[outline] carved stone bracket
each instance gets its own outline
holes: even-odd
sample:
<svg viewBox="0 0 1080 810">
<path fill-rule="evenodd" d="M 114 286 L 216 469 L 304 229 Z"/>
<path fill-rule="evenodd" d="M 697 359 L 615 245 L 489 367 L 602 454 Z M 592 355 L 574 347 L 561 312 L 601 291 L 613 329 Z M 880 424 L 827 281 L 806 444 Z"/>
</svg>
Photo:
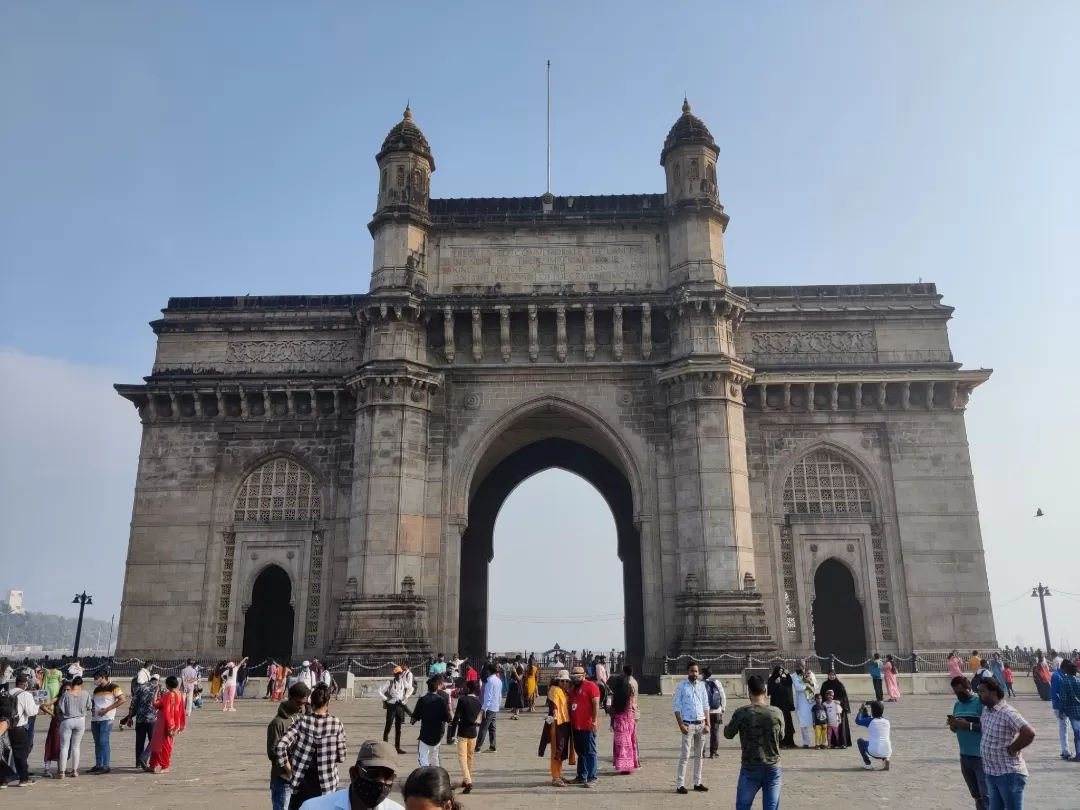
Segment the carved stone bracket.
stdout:
<svg viewBox="0 0 1080 810">
<path fill-rule="evenodd" d="M 652 335 L 651 312 L 651 305 L 648 303 L 644 303 L 641 310 L 642 314 L 642 355 L 643 359 L 647 360 L 651 357 L 652 351 Z"/>
<path fill-rule="evenodd" d="M 509 362 L 511 358 L 510 314 L 510 309 L 507 305 L 498 308 L 500 319 L 500 338 L 501 354 L 503 362 Z"/>
<path fill-rule="evenodd" d="M 479 307 L 473 307 L 471 311 L 472 315 L 472 355 L 475 362 L 480 362 L 483 357 L 482 332 L 482 314 Z"/>
<path fill-rule="evenodd" d="M 624 347 L 623 318 L 623 311 L 622 305 L 616 304 L 613 308 L 613 356 L 616 361 L 621 361 L 623 357 Z"/>
<path fill-rule="evenodd" d="M 444 355 L 447 363 L 450 364 L 454 363 L 455 353 L 454 315 L 451 307 L 447 306 L 443 308 L 444 346 Z"/>
<path fill-rule="evenodd" d="M 558 305 L 555 307 L 556 317 L 556 348 L 557 360 L 560 362 L 565 362 L 567 358 L 566 312 L 566 305 Z"/>
<path fill-rule="evenodd" d="M 537 306 L 529 304 L 528 309 L 528 348 L 530 360 L 536 362 L 539 355 L 538 328 L 538 317 Z"/>
<path fill-rule="evenodd" d="M 592 304 L 587 304 L 585 311 L 585 359 L 589 361 L 593 360 L 595 355 L 595 338 L 594 307 Z"/>
</svg>

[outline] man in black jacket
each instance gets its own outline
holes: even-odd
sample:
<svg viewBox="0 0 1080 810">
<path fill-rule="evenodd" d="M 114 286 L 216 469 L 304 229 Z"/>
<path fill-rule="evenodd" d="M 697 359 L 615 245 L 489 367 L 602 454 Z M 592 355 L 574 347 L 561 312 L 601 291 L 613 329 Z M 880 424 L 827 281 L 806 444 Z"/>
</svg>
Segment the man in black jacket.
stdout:
<svg viewBox="0 0 1080 810">
<path fill-rule="evenodd" d="M 428 692 L 419 698 L 412 713 L 412 724 L 421 723 L 418 745 L 418 760 L 421 767 L 433 766 L 440 767 L 440 748 L 446 723 L 452 722 L 448 699 L 437 690 L 442 679 L 437 675 L 428 679 L 427 684 Z"/>
<path fill-rule="evenodd" d="M 267 727 L 267 755 L 271 762 L 271 788 L 272 810 L 286 810 L 290 800 L 290 781 L 282 772 L 276 761 L 275 748 L 278 742 L 295 720 L 304 714 L 310 691 L 304 683 L 297 682 L 290 687 L 287 700 L 280 703 L 277 714 Z"/>
</svg>

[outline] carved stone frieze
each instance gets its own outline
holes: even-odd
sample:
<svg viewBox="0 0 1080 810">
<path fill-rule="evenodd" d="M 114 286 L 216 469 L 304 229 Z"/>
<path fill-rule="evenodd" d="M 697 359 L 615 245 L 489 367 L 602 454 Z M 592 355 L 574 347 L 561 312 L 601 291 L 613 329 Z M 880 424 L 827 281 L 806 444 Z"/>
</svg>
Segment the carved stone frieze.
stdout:
<svg viewBox="0 0 1080 810">
<path fill-rule="evenodd" d="M 350 342 L 343 340 L 290 340 L 286 341 L 249 341 L 228 343 L 225 362 L 230 363 L 282 363 L 345 362 L 355 359 L 354 350 Z"/>
<path fill-rule="evenodd" d="M 808 331 L 786 332 L 751 332 L 751 351 L 755 354 L 814 354 L 875 352 L 877 348 L 875 333 L 871 330 L 858 331 Z"/>
</svg>

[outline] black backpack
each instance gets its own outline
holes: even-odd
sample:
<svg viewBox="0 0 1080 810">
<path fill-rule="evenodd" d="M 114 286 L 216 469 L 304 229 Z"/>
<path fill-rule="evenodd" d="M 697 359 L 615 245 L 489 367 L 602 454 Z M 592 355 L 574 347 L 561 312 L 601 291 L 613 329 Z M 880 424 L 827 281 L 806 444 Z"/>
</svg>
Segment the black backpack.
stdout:
<svg viewBox="0 0 1080 810">
<path fill-rule="evenodd" d="M 716 712 L 721 710 L 722 706 L 719 689 L 716 683 L 710 679 L 706 679 L 705 684 L 709 701 L 710 712 Z"/>
</svg>

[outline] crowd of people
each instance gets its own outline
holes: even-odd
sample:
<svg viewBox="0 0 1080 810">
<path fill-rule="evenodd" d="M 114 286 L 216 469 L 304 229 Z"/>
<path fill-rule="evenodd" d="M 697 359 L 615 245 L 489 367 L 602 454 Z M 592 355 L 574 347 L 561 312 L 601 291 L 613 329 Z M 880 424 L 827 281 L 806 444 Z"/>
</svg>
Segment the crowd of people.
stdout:
<svg viewBox="0 0 1080 810">
<path fill-rule="evenodd" d="M 338 769 L 347 756 L 344 726 L 330 711 L 336 681 L 318 658 L 291 666 L 271 663 L 266 698 L 280 702 L 266 732 L 273 810 L 398 806 L 386 797 L 407 754 L 401 735 L 406 721 L 419 726 L 415 752 L 417 769 L 406 780 L 406 789 L 456 802 L 443 757 L 445 745 L 457 754 L 458 785 L 464 794 L 475 788 L 479 755 L 496 753 L 499 714 L 515 719 L 538 708 L 541 668 L 535 657 L 487 658 L 478 669 L 460 658 L 440 656 L 418 673 L 403 661 L 378 691 L 386 713 L 382 740 L 366 741 L 349 773 L 350 785 L 339 790 Z M 693 662 L 672 696 L 680 743 L 674 781 L 676 794 L 708 791 L 703 760 L 717 756 L 720 737 L 739 739 L 742 752 L 735 807 L 747 809 L 761 792 L 764 809 L 778 807 L 783 778 L 779 759 L 784 748 L 842 749 L 856 746 L 865 769 L 889 770 L 893 751 L 886 703 L 901 697 L 892 657 L 875 655 L 866 668 L 877 698 L 853 707 L 847 686 L 833 669 L 821 681 L 805 662 L 796 661 L 791 672 L 778 665 L 766 679 L 753 674 L 745 681 L 750 701 L 724 720 L 730 706 L 722 682 Z M 152 773 L 168 773 L 175 740 L 201 702 L 200 683 L 208 679 L 211 698 L 227 713 L 244 693 L 249 663 L 244 659 L 220 662 L 204 674 L 193 659 L 176 676 L 159 674 L 151 661 L 143 664 L 126 689 L 102 669 L 87 674 L 94 686 L 84 685 L 82 665 L 12 667 L 0 661 L 0 785 L 32 786 L 29 761 L 37 717 L 49 716 L 42 776 L 59 779 L 78 777 L 87 721 L 94 741 L 94 774 L 108 774 L 112 768 L 110 739 L 113 727 L 134 729 L 134 767 Z M 596 788 L 600 770 L 597 734 L 602 721 L 611 731 L 610 763 L 614 774 L 630 774 L 642 767 L 638 742 L 639 688 L 631 666 L 610 673 L 603 655 L 549 672 L 537 755 L 548 760 L 552 786 Z M 1022 751 L 1035 739 L 1035 730 L 1005 699 L 1012 694 L 1013 668 L 998 654 L 962 656 L 954 650 L 946 662 L 956 702 L 944 722 L 959 742 L 961 775 L 977 808 L 1021 808 L 1028 774 Z M 1059 722 L 1062 759 L 1080 763 L 1080 680 L 1075 659 L 1034 651 L 1031 672 Z M 866 737 L 853 738 L 852 726 L 866 729 Z"/>
</svg>

